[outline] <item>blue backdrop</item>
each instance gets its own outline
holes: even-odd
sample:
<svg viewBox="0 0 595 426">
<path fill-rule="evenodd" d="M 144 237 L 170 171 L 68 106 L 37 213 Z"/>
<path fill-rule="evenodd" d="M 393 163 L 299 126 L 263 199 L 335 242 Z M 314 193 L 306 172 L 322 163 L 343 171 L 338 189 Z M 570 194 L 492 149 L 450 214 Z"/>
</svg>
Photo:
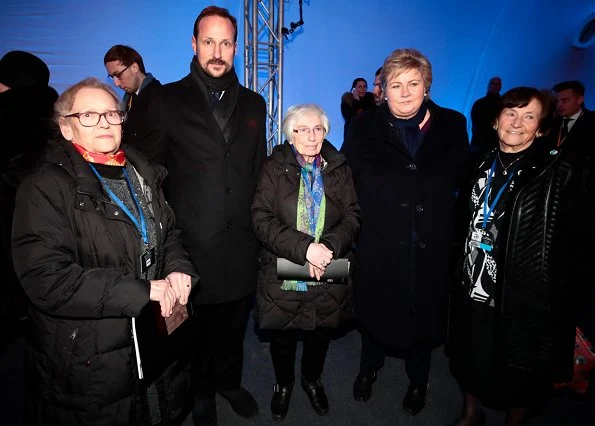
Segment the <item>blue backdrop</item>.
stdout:
<svg viewBox="0 0 595 426">
<path fill-rule="evenodd" d="M 586 104 L 595 109 L 595 46 L 581 50 L 573 48 L 572 39 L 587 16 L 595 11 L 594 0 L 553 1 L 531 0 L 501 0 L 497 2 L 462 0 L 373 0 L 359 1 L 337 0 L 304 0 L 304 26 L 297 29 L 285 46 L 284 109 L 295 103 L 311 102 L 320 104 L 329 114 L 332 129 L 329 138 L 336 146 L 341 146 L 343 121 L 340 112 L 340 98 L 355 77 L 365 77 L 371 87 L 374 72 L 393 49 L 403 47 L 415 47 L 427 55 L 433 65 L 435 75 L 430 95 L 440 105 L 456 109 L 468 116 L 473 101 L 484 95 L 489 78 L 494 75 L 502 76 L 504 90 L 519 85 L 530 85 L 547 89 L 560 80 L 579 79 L 587 86 Z M 194 20 L 201 9 L 213 2 L 182 0 L 134 0 L 110 2 L 59 0 L 2 0 L 0 20 L 0 55 L 15 49 L 29 51 L 38 55 L 51 67 L 51 86 L 60 91 L 88 75 L 107 79 L 102 57 L 113 44 L 130 44 L 142 54 L 147 69 L 164 83 L 176 80 L 187 74 L 193 52 L 190 44 Z M 238 19 L 239 29 L 238 52 L 235 63 L 241 82 L 243 78 L 243 0 L 215 2 L 220 6 L 228 8 Z M 299 19 L 298 0 L 285 1 L 285 26 Z"/>
</svg>

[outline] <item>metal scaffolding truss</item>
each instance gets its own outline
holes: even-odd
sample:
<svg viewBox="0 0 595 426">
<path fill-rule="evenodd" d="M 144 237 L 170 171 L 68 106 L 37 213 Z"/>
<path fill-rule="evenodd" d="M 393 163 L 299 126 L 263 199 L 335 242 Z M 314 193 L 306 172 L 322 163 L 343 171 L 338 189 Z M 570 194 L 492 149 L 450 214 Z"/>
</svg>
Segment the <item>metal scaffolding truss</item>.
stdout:
<svg viewBox="0 0 595 426">
<path fill-rule="evenodd" d="M 244 0 L 244 9 L 245 71 L 244 80 L 247 87 L 263 96 L 267 106 L 267 145 L 269 154 L 274 146 L 282 142 L 282 130 L 281 125 L 282 111 L 283 65 L 283 0 L 270 0 L 266 1 Z"/>
</svg>

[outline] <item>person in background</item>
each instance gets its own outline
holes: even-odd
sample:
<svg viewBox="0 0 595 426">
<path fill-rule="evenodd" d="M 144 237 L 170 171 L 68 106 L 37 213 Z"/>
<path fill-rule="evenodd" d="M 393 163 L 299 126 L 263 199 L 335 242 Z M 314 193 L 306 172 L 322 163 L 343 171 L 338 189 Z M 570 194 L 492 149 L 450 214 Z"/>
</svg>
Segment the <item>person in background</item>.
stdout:
<svg viewBox="0 0 595 426">
<path fill-rule="evenodd" d="M 56 101 L 55 116 L 62 136 L 51 143 L 39 167 L 24 179 L 18 190 L 13 225 L 12 250 L 16 274 L 29 300 L 26 357 L 26 425 L 144 425 L 167 424 L 181 415 L 189 387 L 189 372 L 173 366 L 154 383 L 145 383 L 139 379 L 132 335 L 133 320 L 152 301 L 158 302 L 162 317 L 169 317 L 175 304 L 186 305 L 196 272 L 174 226 L 174 218 L 161 193 L 161 185 L 166 173 L 162 167 L 154 167 L 133 148 L 121 149 L 121 128 L 124 118 L 117 96 L 110 87 L 94 78 L 82 81 L 67 89 Z"/>
<path fill-rule="evenodd" d="M 159 133 L 155 128 L 158 121 L 150 115 L 150 103 L 154 101 L 162 84 L 150 73 L 146 72 L 143 60 L 139 53 L 131 47 L 122 45 L 114 45 L 104 55 L 104 63 L 109 77 L 113 80 L 115 85 L 124 91 L 123 103 L 126 111 L 126 119 L 123 125 L 123 143 L 132 146 L 153 162 L 159 159 L 162 154 L 159 150 Z"/>
<path fill-rule="evenodd" d="M 471 151 L 475 159 L 479 159 L 489 151 L 497 146 L 497 137 L 493 129 L 493 123 L 497 115 L 500 105 L 500 91 L 502 87 L 502 81 L 500 77 L 495 76 L 490 79 L 488 85 L 486 95 L 478 100 L 473 104 L 471 112 L 472 128 Z"/>
<path fill-rule="evenodd" d="M 384 100 L 384 96 L 380 80 L 380 75 L 382 70 L 382 66 L 376 71 L 375 75 L 372 93 L 373 93 L 374 97 L 375 103 L 378 107 Z"/>
<path fill-rule="evenodd" d="M 303 336 L 303 349 L 301 363 L 301 384 L 317 414 L 326 415 L 329 411 L 329 405 L 322 382 L 322 375 L 332 330 L 344 325 L 351 317 L 351 285 L 320 282 L 320 278 L 333 259 L 349 257 L 359 228 L 359 208 L 349 168 L 344 157 L 325 138 L 330 128 L 327 114 L 318 105 L 297 105 L 288 109 L 282 126 L 286 139 L 283 145 L 275 147 L 271 155 L 263 165 L 252 207 L 252 218 L 255 233 L 262 246 L 255 316 L 260 328 L 271 330 L 270 351 L 277 381 L 271 402 L 272 417 L 281 421 L 287 414 L 295 377 L 295 358 L 298 339 Z M 284 258 L 298 264 L 309 264 L 311 281 L 278 280 L 276 272 L 278 258 Z"/>
<path fill-rule="evenodd" d="M 49 86 L 50 72 L 48 66 L 38 57 L 28 52 L 20 51 L 12 51 L 5 54 L 0 61 L 0 121 L 2 148 L 0 155 L 0 267 L 4 274 L 4 293 L 0 301 L 0 321 L 3 330 L 9 330 L 0 339 L 8 338 L 15 332 L 23 332 L 22 326 L 26 317 L 26 298 L 14 272 L 11 249 L 11 233 L 16 191 L 20 182 L 35 166 L 56 129 L 53 123 L 53 105 L 58 96 L 55 90 Z"/>
<path fill-rule="evenodd" d="M 525 425 L 532 409 L 546 404 L 554 382 L 565 382 L 572 378 L 577 311 L 591 275 L 593 231 L 583 225 L 593 220 L 592 189 L 588 179 L 589 163 L 586 158 L 569 151 L 551 149 L 543 138 L 546 133 L 547 101 L 538 89 L 528 87 L 516 87 L 503 94 L 501 108 L 494 125 L 500 143 L 474 171 L 469 190 L 465 192 L 467 212 L 464 218 L 463 252 L 460 261 L 460 273 L 451 295 L 449 346 L 451 369 L 464 394 L 464 409 L 455 426 L 485 425 L 486 419 L 481 403 L 506 408 L 505 426 Z"/>
<path fill-rule="evenodd" d="M 363 78 L 359 77 L 354 79 L 351 87 L 351 91 L 344 93 L 341 99 L 341 112 L 345 121 L 344 128 L 344 136 L 347 136 L 347 130 L 353 117 L 362 112 L 376 107 L 375 99 L 373 94 L 367 91 L 368 86 L 367 81 Z"/>
<path fill-rule="evenodd" d="M 595 113 L 586 108 L 584 104 L 585 87 L 580 81 L 565 81 L 557 84 L 553 87 L 555 98 L 556 109 L 558 113 L 552 124 L 551 138 L 554 146 L 564 150 L 569 150 L 581 153 L 590 158 L 593 162 L 595 159 Z"/>
<path fill-rule="evenodd" d="M 378 108 L 356 116 L 342 148 L 352 170 L 361 210 L 362 225 L 355 252 L 354 281 L 354 307 L 362 338 L 360 369 L 353 385 L 353 396 L 356 401 L 367 401 L 371 396 L 372 386 L 384 364 L 385 351 L 396 347 L 403 352 L 410 382 L 403 400 L 403 408 L 412 415 L 419 413 L 425 406 L 432 349 L 444 341 L 446 328 L 448 291 L 450 283 L 454 236 L 455 206 L 456 195 L 465 169 L 468 147 L 466 120 L 462 114 L 439 106 L 429 99 L 433 68 L 428 59 L 416 49 L 397 49 L 385 60 L 380 76 L 386 102 Z"/>
</svg>

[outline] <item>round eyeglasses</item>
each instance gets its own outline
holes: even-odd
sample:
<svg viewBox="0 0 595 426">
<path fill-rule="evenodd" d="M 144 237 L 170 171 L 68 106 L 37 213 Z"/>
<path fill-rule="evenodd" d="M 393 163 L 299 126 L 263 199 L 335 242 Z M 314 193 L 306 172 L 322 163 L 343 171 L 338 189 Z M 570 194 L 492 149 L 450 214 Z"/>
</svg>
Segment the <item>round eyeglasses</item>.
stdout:
<svg viewBox="0 0 595 426">
<path fill-rule="evenodd" d="M 81 125 L 85 127 L 93 127 L 97 125 L 100 121 L 101 117 L 105 117 L 108 124 L 113 125 L 121 125 L 124 121 L 125 117 L 125 113 L 122 111 L 116 110 L 113 110 L 102 113 L 90 111 L 90 112 L 75 113 L 63 116 L 66 118 L 71 117 L 77 117 Z"/>
</svg>

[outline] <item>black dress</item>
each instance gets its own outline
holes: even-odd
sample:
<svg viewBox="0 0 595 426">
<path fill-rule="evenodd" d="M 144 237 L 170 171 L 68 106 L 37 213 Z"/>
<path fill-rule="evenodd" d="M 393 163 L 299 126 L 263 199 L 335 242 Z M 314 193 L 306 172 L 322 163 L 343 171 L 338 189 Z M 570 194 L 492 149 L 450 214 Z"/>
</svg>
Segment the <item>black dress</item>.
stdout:
<svg viewBox="0 0 595 426">
<path fill-rule="evenodd" d="M 472 218 L 469 227 L 465 244 L 462 278 L 464 287 L 468 300 L 464 303 L 465 317 L 468 322 L 468 330 L 467 355 L 453 357 L 451 361 L 451 369 L 463 391 L 472 395 L 489 404 L 506 407 L 531 407 L 538 406 L 547 399 L 551 389 L 551 381 L 548 377 L 532 372 L 508 366 L 498 352 L 495 343 L 495 337 L 498 320 L 497 307 L 499 291 L 498 268 L 505 245 L 505 236 L 498 232 L 507 228 L 507 206 L 515 189 L 514 181 L 517 169 L 522 169 L 522 163 L 527 151 L 516 153 L 507 153 L 499 152 L 486 164 L 493 167 L 483 171 L 473 186 L 469 203 Z M 488 202 L 486 206 L 485 195 L 489 180 Z M 501 195 L 498 201 L 494 203 L 495 198 L 502 189 Z M 479 248 L 478 240 L 487 245 Z M 484 215 L 488 217 L 484 226 Z M 489 214 L 492 206 L 494 214 Z M 480 237 L 478 233 L 485 234 Z"/>
</svg>

